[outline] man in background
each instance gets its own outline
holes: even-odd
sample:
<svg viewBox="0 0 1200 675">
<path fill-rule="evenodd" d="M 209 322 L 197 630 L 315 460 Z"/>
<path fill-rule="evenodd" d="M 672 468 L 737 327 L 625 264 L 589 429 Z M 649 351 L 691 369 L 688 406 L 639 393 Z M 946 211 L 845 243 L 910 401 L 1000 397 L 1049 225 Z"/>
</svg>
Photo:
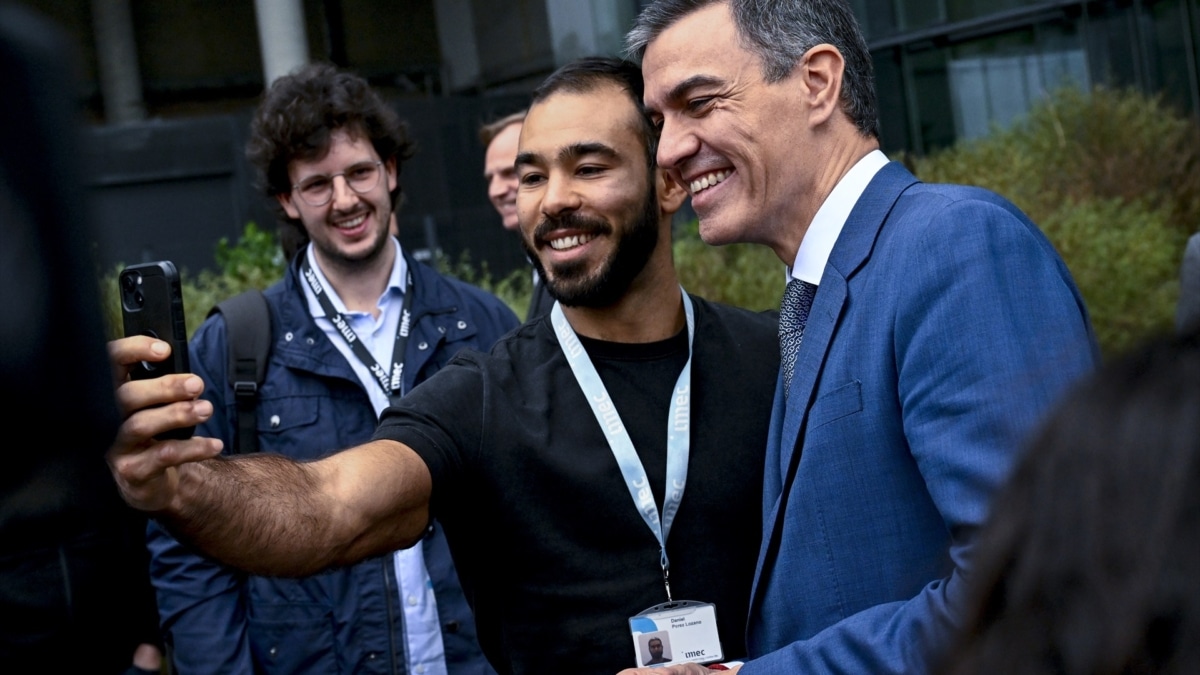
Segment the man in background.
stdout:
<svg viewBox="0 0 1200 675">
<path fill-rule="evenodd" d="M 302 461 L 369 440 L 380 414 L 465 348 L 486 349 L 518 321 L 498 299 L 416 262 L 388 232 L 401 192 L 401 165 L 412 153 L 405 126 L 361 78 L 326 65 L 310 65 L 277 80 L 267 91 L 253 121 L 248 153 L 267 195 L 275 200 L 292 229 L 304 238 L 282 281 L 265 291 L 273 340 L 255 411 L 239 410 L 229 373 L 228 330 L 225 316 L 213 316 L 198 329 L 191 343 L 191 367 L 204 381 L 205 398 L 215 411 L 196 434 L 221 439 L 228 451 L 237 447 L 238 415 L 255 415 L 258 449 Z M 491 673 L 475 639 L 474 624 L 439 524 L 431 522 L 413 547 L 303 578 L 287 579 L 245 574 L 221 565 L 184 546 L 155 524 L 151 529 L 152 568 L 163 625 L 173 645 L 179 673 L 438 673 L 456 675 Z"/>
<path fill-rule="evenodd" d="M 480 127 L 479 137 L 486 149 L 485 156 L 484 178 L 488 186 L 488 198 L 502 218 L 502 227 L 519 235 L 519 226 L 516 201 L 519 182 L 515 164 L 520 136 L 526 112 L 522 110 Z M 547 291 L 541 276 L 535 270 L 532 275 L 532 293 L 529 307 L 526 314 L 526 320 L 537 318 L 549 312 L 553 304 L 553 299 Z"/>
</svg>

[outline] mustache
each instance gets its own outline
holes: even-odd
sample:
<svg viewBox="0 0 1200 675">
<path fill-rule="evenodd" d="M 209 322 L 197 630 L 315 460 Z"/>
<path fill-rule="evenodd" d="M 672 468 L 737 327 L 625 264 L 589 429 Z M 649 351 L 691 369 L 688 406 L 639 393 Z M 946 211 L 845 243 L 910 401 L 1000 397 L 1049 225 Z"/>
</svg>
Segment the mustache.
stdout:
<svg viewBox="0 0 1200 675">
<path fill-rule="evenodd" d="M 568 230 L 577 231 L 584 234 L 609 234 L 612 230 L 611 224 L 601 218 L 587 216 L 573 212 L 563 216 L 555 217 L 545 216 L 537 225 L 533 233 L 533 239 L 540 244 L 544 244 L 548 236 L 552 233 L 559 230 Z"/>
</svg>

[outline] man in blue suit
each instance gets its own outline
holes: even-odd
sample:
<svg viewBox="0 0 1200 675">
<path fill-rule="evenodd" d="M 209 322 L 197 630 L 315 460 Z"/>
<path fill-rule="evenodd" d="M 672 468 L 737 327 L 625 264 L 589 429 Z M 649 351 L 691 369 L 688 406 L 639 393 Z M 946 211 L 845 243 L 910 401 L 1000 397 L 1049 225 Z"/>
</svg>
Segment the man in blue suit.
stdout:
<svg viewBox="0 0 1200 675">
<path fill-rule="evenodd" d="M 703 238 L 714 245 L 744 240 L 769 245 L 789 267 L 790 286 L 780 315 L 783 357 L 768 449 L 764 496 L 764 533 L 751 601 L 744 674 L 800 672 L 918 673 L 931 671 L 958 622 L 973 535 L 986 517 L 991 495 L 1012 467 L 1022 439 L 1070 382 L 1093 366 L 1098 356 L 1084 304 L 1064 264 L 1034 224 L 1004 198 L 977 188 L 923 184 L 879 151 L 870 54 L 845 0 L 657 0 L 644 10 L 628 39 L 632 53 L 642 57 L 647 110 L 661 130 L 658 161 L 690 190 Z M 668 673 L 703 673 L 696 666 L 675 666 Z"/>
</svg>

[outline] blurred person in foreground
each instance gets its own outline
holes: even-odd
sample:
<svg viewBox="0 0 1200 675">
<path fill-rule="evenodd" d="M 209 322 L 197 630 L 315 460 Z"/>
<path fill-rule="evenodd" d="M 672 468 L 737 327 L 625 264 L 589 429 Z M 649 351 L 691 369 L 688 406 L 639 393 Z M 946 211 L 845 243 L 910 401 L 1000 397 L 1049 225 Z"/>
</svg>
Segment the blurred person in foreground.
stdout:
<svg viewBox="0 0 1200 675">
<path fill-rule="evenodd" d="M 111 371 L 105 360 L 96 267 L 87 249 L 94 240 L 81 173 L 75 85 L 68 64 L 69 45 L 55 27 L 29 11 L 0 2 L 0 81 L 4 82 L 5 102 L 0 107 L 0 267 L 9 278 L 0 288 L 5 320 L 0 323 L 0 383 L 5 427 L 11 435 L 0 480 L 0 664 L 15 669 L 106 674 L 158 672 L 161 655 L 143 536 L 146 518 L 123 505 L 101 460 L 119 422 L 111 393 Z M 46 443 L 47 429 L 69 423 L 71 436 Z"/>
<path fill-rule="evenodd" d="M 1200 666 L 1200 332 L 1155 343 L 1110 363 L 1075 389 L 1043 427 L 998 498 L 977 546 L 966 627 L 943 671 L 947 675 L 998 673 L 1093 675 L 1128 673 L 1193 674 Z"/>
</svg>

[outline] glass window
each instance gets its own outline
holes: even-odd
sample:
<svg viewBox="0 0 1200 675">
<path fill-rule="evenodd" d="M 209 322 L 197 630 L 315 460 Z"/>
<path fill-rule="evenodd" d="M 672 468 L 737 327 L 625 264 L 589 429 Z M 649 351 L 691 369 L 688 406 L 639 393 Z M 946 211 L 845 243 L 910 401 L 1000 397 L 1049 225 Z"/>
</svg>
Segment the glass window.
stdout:
<svg viewBox="0 0 1200 675">
<path fill-rule="evenodd" d="M 1085 18 L 1087 23 L 1086 46 L 1091 74 L 1098 83 L 1119 87 L 1137 86 L 1139 82 L 1135 34 L 1135 18 L 1131 7 L 1111 7 L 1099 4 L 1087 7 Z"/>
<path fill-rule="evenodd" d="M 1039 3 L 1043 0 L 944 0 L 946 5 L 946 12 L 950 21 L 960 21 L 972 19 Z"/>
<path fill-rule="evenodd" d="M 895 34 L 900 30 L 895 10 L 894 0 L 851 0 L 852 8 L 868 41 L 884 38 Z"/>
<path fill-rule="evenodd" d="M 872 57 L 875 75 L 880 140 L 882 148 L 888 153 L 912 149 L 913 144 L 910 138 L 910 121 L 909 110 L 902 67 L 902 48 L 893 48 L 873 52 Z"/>
<path fill-rule="evenodd" d="M 973 138 L 987 134 L 994 125 L 1007 126 L 1021 116 L 1038 100 L 1061 86 L 1091 87 L 1086 58 L 1073 24 L 1055 22 L 961 44 L 954 48 L 947 67 L 955 133 L 958 138 Z"/>
<path fill-rule="evenodd" d="M 947 71 L 947 49 L 931 49 L 909 55 L 904 61 L 909 85 L 907 95 L 913 115 L 909 125 L 911 141 L 919 152 L 928 153 L 952 145 L 955 139 L 954 118 Z"/>
<path fill-rule="evenodd" d="M 1148 8 L 1152 30 L 1145 36 L 1148 61 L 1147 68 L 1147 85 L 1150 90 L 1162 92 L 1165 100 L 1185 113 L 1194 112 L 1196 104 L 1196 70 L 1197 66 L 1186 8 L 1181 0 L 1170 0 L 1155 3 Z"/>
<path fill-rule="evenodd" d="M 910 30 L 919 29 L 947 21 L 946 10 L 946 0 L 895 0 L 896 14 L 899 20 L 899 27 L 903 30 Z"/>
</svg>

